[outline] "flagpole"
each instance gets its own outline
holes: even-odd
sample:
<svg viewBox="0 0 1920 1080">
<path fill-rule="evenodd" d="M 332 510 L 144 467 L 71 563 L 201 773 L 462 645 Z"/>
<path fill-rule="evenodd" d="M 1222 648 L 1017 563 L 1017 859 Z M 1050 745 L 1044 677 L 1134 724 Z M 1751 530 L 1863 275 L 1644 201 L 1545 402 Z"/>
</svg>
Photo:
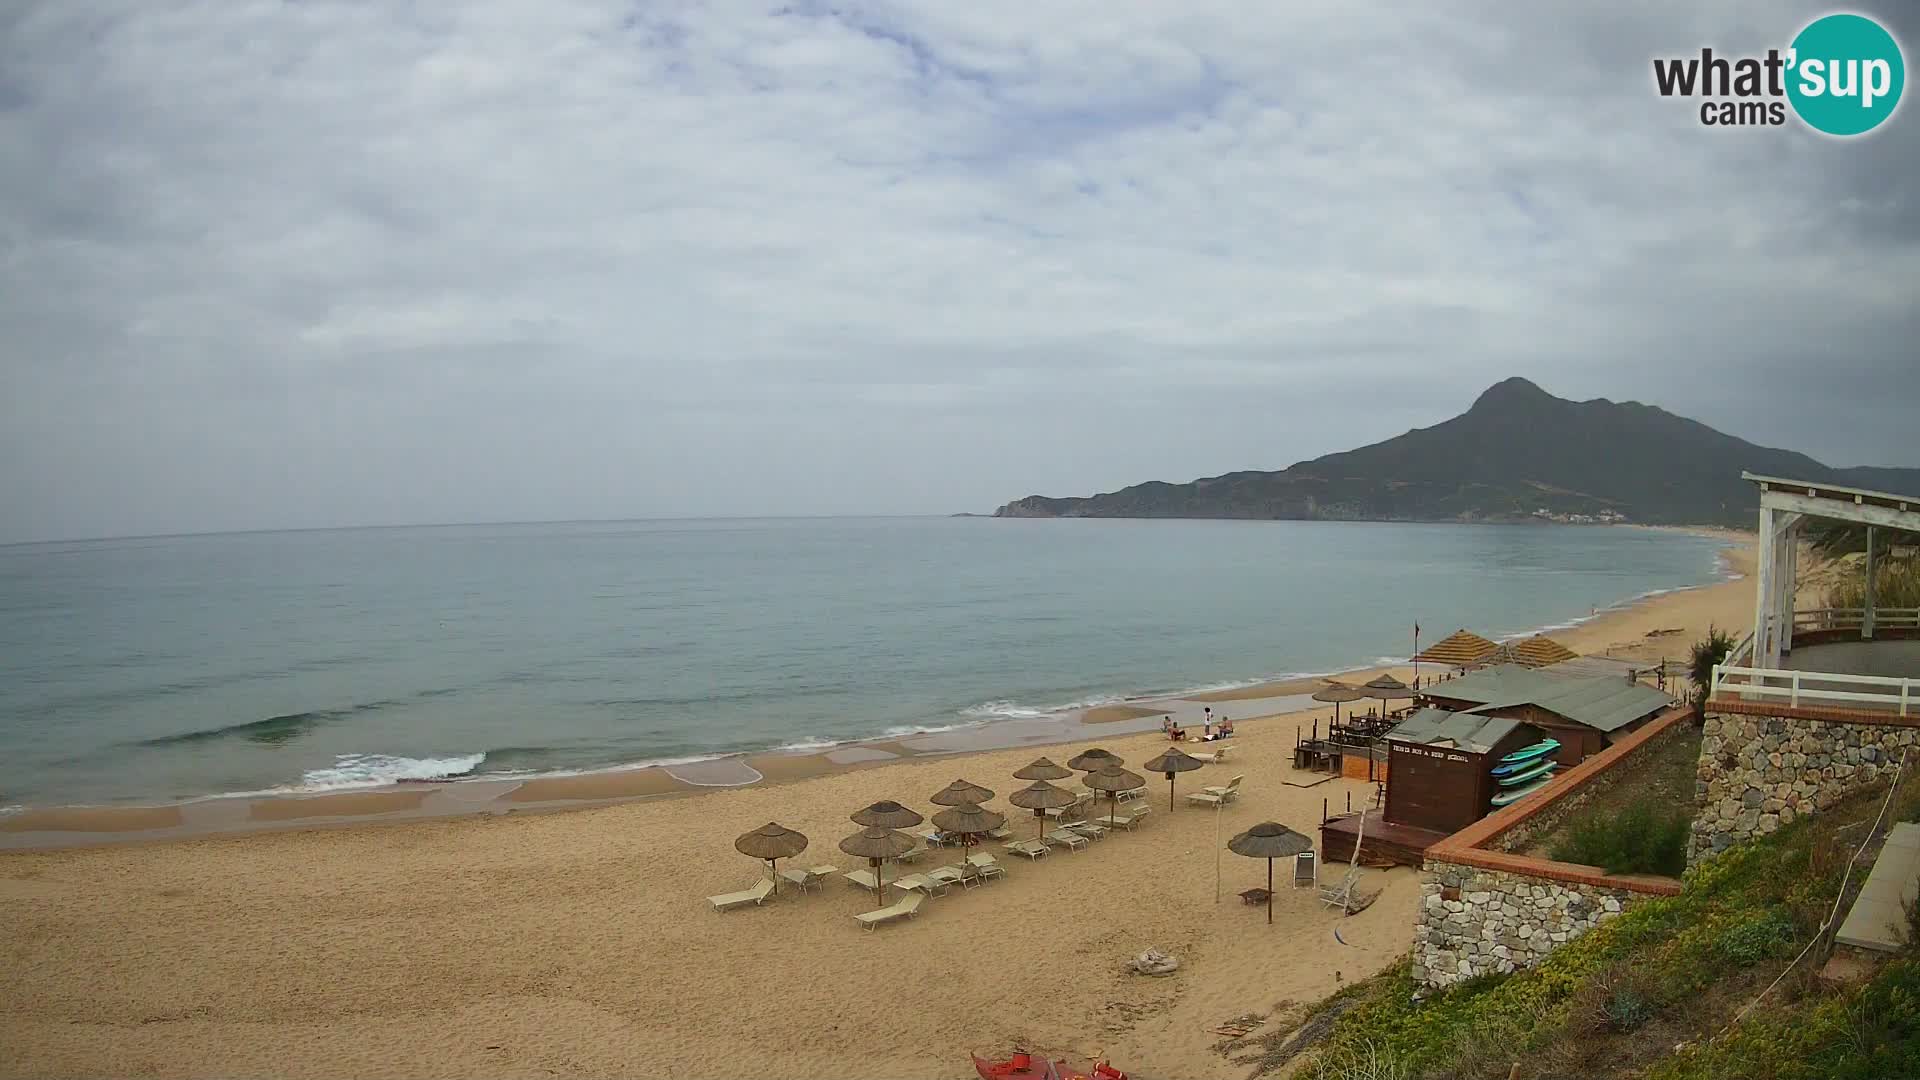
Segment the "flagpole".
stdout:
<svg viewBox="0 0 1920 1080">
<path fill-rule="evenodd" d="M 1418 644 L 1419 630 L 1419 626 L 1416 620 L 1414 627 L 1414 634 L 1413 641 L 1414 649 L 1413 653 L 1414 677 L 1414 686 L 1416 690 L 1419 688 L 1419 649 Z"/>
</svg>

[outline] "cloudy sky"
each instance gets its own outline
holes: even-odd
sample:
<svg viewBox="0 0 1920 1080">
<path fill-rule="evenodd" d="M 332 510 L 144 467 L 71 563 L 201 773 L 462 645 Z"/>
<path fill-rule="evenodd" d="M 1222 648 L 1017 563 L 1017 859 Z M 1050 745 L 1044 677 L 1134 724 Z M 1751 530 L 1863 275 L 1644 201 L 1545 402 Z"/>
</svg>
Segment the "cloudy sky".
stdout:
<svg viewBox="0 0 1920 1080">
<path fill-rule="evenodd" d="M 1786 3 L 1440 4 L 1134 2 L 677 4 L 604 1 L 15 0 L 0 14 L 0 539 L 398 522 L 751 514 L 985 511 L 1008 499 L 1284 465 L 1446 419 L 1497 378 L 1524 374 L 1560 396 L 1642 400 L 1836 464 L 1919 464 L 1920 121 L 1911 102 L 1873 136 L 1838 142 L 1798 128 L 1703 129 L 1693 106 L 1653 95 L 1651 57 L 1783 45 L 1822 5 Z M 1915 56 L 1915 4 L 1873 6 Z"/>
</svg>

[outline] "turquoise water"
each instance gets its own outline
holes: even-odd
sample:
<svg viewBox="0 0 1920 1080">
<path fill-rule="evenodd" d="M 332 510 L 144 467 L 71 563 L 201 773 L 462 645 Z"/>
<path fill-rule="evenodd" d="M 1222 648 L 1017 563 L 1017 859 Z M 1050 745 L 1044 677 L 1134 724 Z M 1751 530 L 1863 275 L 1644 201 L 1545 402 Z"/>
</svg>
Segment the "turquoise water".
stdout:
<svg viewBox="0 0 1920 1080">
<path fill-rule="evenodd" d="M 570 770 L 875 737 L 1032 715 L 1072 704 L 1330 671 L 1407 655 L 1416 618 L 1428 643 L 1462 625 L 1496 636 L 1570 623 L 1612 603 L 1717 578 L 1716 540 L 1626 528 L 1271 522 L 941 519 L 824 519 L 460 526 L 156 538 L 0 547 L 0 804 L 30 805 L 356 786 L 407 777 Z"/>
</svg>

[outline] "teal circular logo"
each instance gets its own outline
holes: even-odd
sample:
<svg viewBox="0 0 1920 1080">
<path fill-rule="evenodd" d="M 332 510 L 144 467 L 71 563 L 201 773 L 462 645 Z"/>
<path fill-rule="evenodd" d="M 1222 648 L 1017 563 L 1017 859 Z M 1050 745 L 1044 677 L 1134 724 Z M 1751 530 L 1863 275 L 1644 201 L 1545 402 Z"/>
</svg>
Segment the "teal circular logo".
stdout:
<svg viewBox="0 0 1920 1080">
<path fill-rule="evenodd" d="M 1816 20 L 1800 31 L 1791 44 L 1787 93 L 1795 112 L 1812 128 L 1833 136 L 1857 136 L 1879 126 L 1896 110 L 1904 85 L 1904 59 L 1898 44 L 1888 31 L 1871 19 L 1855 14 L 1832 14 Z"/>
</svg>

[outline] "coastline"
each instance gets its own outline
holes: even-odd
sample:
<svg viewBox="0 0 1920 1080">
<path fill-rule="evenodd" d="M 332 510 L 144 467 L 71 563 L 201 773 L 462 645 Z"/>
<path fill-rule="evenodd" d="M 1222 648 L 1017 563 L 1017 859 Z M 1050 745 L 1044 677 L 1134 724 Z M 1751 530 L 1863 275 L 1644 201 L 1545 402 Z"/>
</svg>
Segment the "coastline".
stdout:
<svg viewBox="0 0 1920 1080">
<path fill-rule="evenodd" d="M 1118 738 L 1156 730 L 1163 715 L 1197 727 L 1204 708 L 1243 724 L 1293 716 L 1301 723 L 1333 710 L 1309 699 L 1328 678 L 1357 683 L 1387 673 L 1407 681 L 1415 677 L 1412 663 L 1378 665 L 1162 697 L 1127 698 L 1030 718 L 995 720 L 902 736 L 711 758 L 679 764 L 618 766 L 579 772 L 518 777 L 486 776 L 323 791 L 211 796 L 145 805 L 28 806 L 0 816 L 0 851 L 170 841 L 219 834 L 409 822 L 461 816 L 542 813 L 693 796 L 723 790 L 787 784 L 830 774 L 1009 749 Z M 1638 526 L 1726 540 L 1721 556 L 1731 576 L 1716 582 L 1624 600 L 1548 632 L 1577 652 L 1651 661 L 1678 657 L 1713 617 L 1752 599 L 1740 583 L 1752 569 L 1752 533 L 1714 528 Z M 1453 630 L 1436 626 L 1433 641 Z"/>
<path fill-rule="evenodd" d="M 0 901 L 9 911 L 12 947 L 0 965 L 11 994 L 0 1016 L 0 1079 L 114 1075 L 438 1078 L 454 1076 L 844 1076 L 860 1080 L 942 1080 L 966 1071 L 968 1052 L 1002 1057 L 1014 1045 L 1055 1056 L 1105 1057 L 1133 1075 L 1242 1080 L 1259 1042 L 1225 1041 L 1214 1030 L 1234 1016 L 1264 1016 L 1275 1034 L 1310 1004 L 1403 958 L 1422 892 L 1414 869 L 1360 871 L 1371 906 L 1344 919 L 1281 866 L 1271 925 L 1235 894 L 1267 883 L 1267 864 L 1224 852 L 1225 838 L 1269 820 L 1315 837 L 1321 816 L 1373 798 L 1371 783 L 1291 770 L 1294 728 L 1331 713 L 1278 685 L 1215 710 L 1278 719 L 1241 725 L 1231 762 L 1147 784 L 1152 813 L 1140 827 L 1030 863 L 994 845 L 1005 878 L 928 901 L 914 920 L 866 934 L 851 917 L 876 903 L 840 876 L 864 865 L 838 851 L 852 809 L 888 797 L 928 813 L 927 796 L 958 777 L 990 787 L 1016 835 L 1033 835 L 1033 815 L 1004 806 L 1014 771 L 1041 752 L 1062 761 L 1079 747 L 916 751 L 902 740 L 705 764 L 684 781 L 645 770 L 563 777 L 578 798 L 511 802 L 514 781 L 431 784 L 277 799 L 213 801 L 228 826 L 172 837 L 168 828 L 86 834 L 56 850 L 0 851 Z M 1752 585 L 1737 579 L 1651 598 L 1605 614 L 1562 636 L 1592 652 L 1680 653 L 1709 621 L 1733 626 L 1751 617 Z M 836 869 L 820 888 L 796 895 L 786 886 L 763 907 L 716 914 L 703 899 L 763 880 L 766 867 L 735 852 L 732 838 L 773 820 L 811 839 L 799 863 Z M 1097 741 L 1134 766 L 1167 746 L 1154 714 L 1073 729 L 1081 746 Z M 1157 980 L 1127 973 L 1124 961 L 1150 947 L 1178 957 L 1180 972 Z M 1187 804 L 1184 793 L 1244 776 L 1243 797 L 1212 811 Z M 142 809 L 150 826 L 208 812 L 172 806 Z M 907 870 L 925 870 L 959 856 L 938 849 Z"/>
</svg>

